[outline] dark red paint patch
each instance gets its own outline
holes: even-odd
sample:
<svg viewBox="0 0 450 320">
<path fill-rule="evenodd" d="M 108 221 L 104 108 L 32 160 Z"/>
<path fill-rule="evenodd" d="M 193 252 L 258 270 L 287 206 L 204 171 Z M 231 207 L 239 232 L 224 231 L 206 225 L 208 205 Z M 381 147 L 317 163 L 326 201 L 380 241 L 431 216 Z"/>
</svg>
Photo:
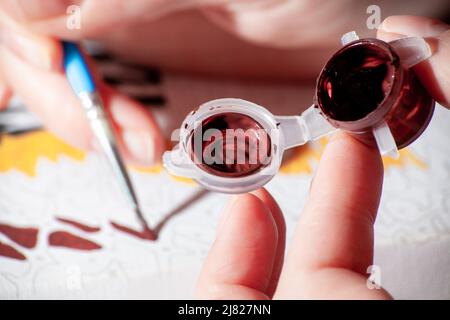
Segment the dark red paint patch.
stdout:
<svg viewBox="0 0 450 320">
<path fill-rule="evenodd" d="M 14 259 L 19 260 L 26 260 L 26 258 L 23 254 L 13 247 L 9 245 L 0 242 L 0 256 Z"/>
<path fill-rule="evenodd" d="M 66 218 L 56 217 L 56 220 L 63 223 L 71 225 L 85 232 L 92 233 L 94 233 L 100 231 L 100 227 L 95 227 L 84 224 L 77 221 L 71 220 Z"/>
<path fill-rule="evenodd" d="M 15 227 L 8 225 L 4 224 L 0 224 L 0 233 L 3 233 L 7 237 L 16 243 L 24 247 L 29 248 L 34 248 L 37 242 L 38 230 L 37 228 L 23 228 Z"/>
<path fill-rule="evenodd" d="M 63 247 L 72 249 L 88 251 L 102 249 L 101 245 L 98 244 L 90 240 L 86 239 L 65 231 L 55 231 L 50 234 L 48 238 L 48 242 L 50 246 Z"/>
<path fill-rule="evenodd" d="M 156 240 L 157 237 L 153 231 L 147 228 L 146 228 L 142 231 L 138 231 L 122 225 L 118 224 L 114 222 L 110 222 L 111 224 L 115 229 L 125 233 L 132 236 L 145 240 L 149 240 L 151 241 Z"/>
</svg>

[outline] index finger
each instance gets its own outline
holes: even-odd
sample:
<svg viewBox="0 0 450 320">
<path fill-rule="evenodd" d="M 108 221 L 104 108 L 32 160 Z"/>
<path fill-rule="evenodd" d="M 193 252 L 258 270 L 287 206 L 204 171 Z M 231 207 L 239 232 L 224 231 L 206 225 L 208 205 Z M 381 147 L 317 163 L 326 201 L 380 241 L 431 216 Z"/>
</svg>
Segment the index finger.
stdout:
<svg viewBox="0 0 450 320">
<path fill-rule="evenodd" d="M 317 298 L 341 297 L 356 298 L 356 293 L 362 297 L 387 297 L 384 292 L 369 292 L 366 285 L 366 272 L 373 260 L 373 227 L 381 195 L 383 176 L 383 167 L 379 151 L 366 145 L 345 133 L 340 132 L 334 136 L 327 146 L 312 184 L 310 194 L 295 232 L 276 293 L 276 297 Z"/>
</svg>

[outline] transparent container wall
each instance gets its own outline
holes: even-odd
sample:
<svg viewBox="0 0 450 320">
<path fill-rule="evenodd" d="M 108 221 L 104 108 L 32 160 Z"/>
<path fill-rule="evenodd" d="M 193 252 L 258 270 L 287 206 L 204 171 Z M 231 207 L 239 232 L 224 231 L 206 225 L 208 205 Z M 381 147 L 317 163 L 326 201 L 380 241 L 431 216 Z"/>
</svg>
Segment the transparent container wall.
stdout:
<svg viewBox="0 0 450 320">
<path fill-rule="evenodd" d="M 336 127 L 354 133 L 356 137 L 366 141 L 371 135 L 375 140 L 381 154 L 390 156 L 394 158 L 398 157 L 398 150 L 413 142 L 423 131 L 428 124 L 434 109 L 434 102 L 415 76 L 411 67 L 431 56 L 431 52 L 426 42 L 421 38 L 412 37 L 399 39 L 388 44 L 380 40 L 374 39 L 360 39 L 354 31 L 344 35 L 341 40 L 344 47 L 333 56 L 326 64 L 319 77 L 316 92 L 316 103 L 329 122 Z M 366 112 L 362 107 L 371 106 Z"/>
</svg>

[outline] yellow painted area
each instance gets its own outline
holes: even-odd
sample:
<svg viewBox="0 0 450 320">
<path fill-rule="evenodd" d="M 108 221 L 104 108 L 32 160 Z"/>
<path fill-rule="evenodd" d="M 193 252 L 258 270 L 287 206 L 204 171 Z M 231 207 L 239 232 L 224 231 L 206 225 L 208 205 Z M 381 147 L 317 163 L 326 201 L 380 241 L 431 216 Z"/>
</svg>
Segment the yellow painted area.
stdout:
<svg viewBox="0 0 450 320">
<path fill-rule="evenodd" d="M 30 176 L 36 176 L 36 165 L 39 158 L 44 157 L 56 163 L 59 156 L 63 155 L 78 161 L 82 161 L 85 157 L 85 153 L 67 144 L 52 134 L 45 131 L 38 131 L 31 133 L 16 136 L 10 135 L 4 135 L 0 141 L 0 172 L 4 172 L 15 169 Z"/>
<path fill-rule="evenodd" d="M 131 168 L 136 171 L 145 174 L 158 174 L 162 172 L 163 170 L 163 166 L 161 165 L 155 165 L 157 166 L 146 167 L 136 166 L 132 166 Z M 171 178 L 176 181 L 189 184 L 196 184 L 195 181 L 189 178 L 180 177 L 172 175 L 170 175 Z"/>
<path fill-rule="evenodd" d="M 145 167 L 141 166 L 131 166 L 131 170 L 132 169 L 138 172 L 146 174 L 158 174 L 162 172 L 163 170 L 163 169 L 162 165 L 156 165 L 154 166 Z"/>
<path fill-rule="evenodd" d="M 411 164 L 418 168 L 422 169 L 426 169 L 427 168 L 427 164 L 422 160 L 417 157 L 410 149 L 406 148 L 403 149 L 399 151 L 400 155 L 401 156 L 397 159 L 393 159 L 389 157 L 383 157 L 383 162 L 385 170 L 386 169 L 393 167 L 397 167 L 402 168 L 408 165 L 409 164 Z"/>
<path fill-rule="evenodd" d="M 328 141 L 328 138 L 322 138 L 317 145 L 313 146 L 309 144 L 295 148 L 288 154 L 280 169 L 280 173 L 285 174 L 311 174 L 313 169 L 312 163 L 318 163 L 321 155 Z M 398 159 L 393 159 L 389 157 L 383 157 L 383 163 L 385 170 L 392 168 L 403 168 L 409 165 L 412 165 L 420 169 L 426 169 L 427 167 L 426 163 L 418 157 L 408 148 L 405 148 L 399 151 L 400 155 Z"/>
<path fill-rule="evenodd" d="M 54 162 L 57 162 L 59 156 L 66 156 L 76 161 L 83 161 L 85 158 L 85 153 L 67 144 L 52 134 L 46 131 L 37 131 L 30 133 L 16 136 L 8 135 L 4 135 L 0 141 L 0 173 L 15 169 L 30 176 L 35 176 L 37 162 L 40 157 L 44 157 Z M 281 174 L 311 174 L 315 165 L 317 164 L 328 140 L 327 138 L 322 138 L 319 142 L 313 145 L 306 145 L 290 150 L 286 155 L 280 170 Z M 420 169 L 426 169 L 427 165 L 423 160 L 418 158 L 409 148 L 400 150 L 400 159 L 383 158 L 385 169 L 394 168 L 401 168 L 412 165 Z M 159 174 L 164 171 L 161 165 L 149 167 L 142 167 L 134 166 L 131 168 L 144 174 Z M 189 184 L 195 184 L 195 182 L 191 179 L 181 177 L 171 176 L 176 181 Z"/>
<path fill-rule="evenodd" d="M 193 179 L 189 178 L 182 177 L 171 175 L 170 176 L 171 178 L 176 181 L 179 182 L 192 185 L 196 185 L 197 184 Z"/>
<path fill-rule="evenodd" d="M 76 161 L 84 161 L 86 153 L 69 145 L 51 133 L 43 130 L 19 135 L 4 135 L 0 141 L 0 173 L 15 169 L 32 177 L 36 175 L 36 168 L 38 159 L 44 157 L 54 162 L 56 162 L 60 156 L 66 156 Z M 132 166 L 132 169 L 144 174 L 160 174 L 163 170 L 162 164 L 150 167 Z M 192 184 L 196 183 L 191 179 L 181 177 L 171 176 L 174 180 L 185 183 Z"/>
<path fill-rule="evenodd" d="M 301 173 L 310 174 L 313 172 L 313 163 L 318 163 L 319 160 L 327 141 L 326 139 L 321 139 L 317 147 L 307 144 L 287 151 L 285 155 L 284 160 L 280 169 L 280 173 L 285 174 L 297 174 Z"/>
</svg>

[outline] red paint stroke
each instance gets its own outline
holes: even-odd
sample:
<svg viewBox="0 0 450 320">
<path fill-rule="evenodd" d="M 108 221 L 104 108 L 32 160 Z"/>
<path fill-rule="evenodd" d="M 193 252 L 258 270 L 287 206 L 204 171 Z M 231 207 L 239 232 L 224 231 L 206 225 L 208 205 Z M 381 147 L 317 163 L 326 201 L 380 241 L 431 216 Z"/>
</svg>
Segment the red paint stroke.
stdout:
<svg viewBox="0 0 450 320">
<path fill-rule="evenodd" d="M 118 224 L 114 222 L 110 222 L 113 227 L 118 230 L 132 236 L 145 240 L 153 241 L 157 238 L 154 232 L 146 227 L 143 231 L 138 231 L 122 225 Z"/>
<path fill-rule="evenodd" d="M 89 251 L 92 250 L 97 250 L 102 248 L 102 246 L 90 240 L 86 239 L 65 231 L 56 231 L 49 234 L 48 241 L 50 246 L 63 247 L 79 250 Z"/>
<path fill-rule="evenodd" d="M 92 233 L 93 233 L 97 232 L 101 230 L 100 227 L 95 227 L 89 226 L 80 222 L 72 220 L 66 218 L 56 217 L 56 221 L 57 220 L 60 222 L 68 224 L 73 226 L 85 232 Z"/>
<path fill-rule="evenodd" d="M 23 254 L 13 247 L 4 243 L 0 242 L 0 256 L 1 256 L 18 260 L 26 260 L 26 258 Z"/>
<path fill-rule="evenodd" d="M 38 230 L 37 228 L 23 228 L 15 227 L 8 225 L 4 224 L 0 224 L 0 233 L 2 233 L 11 240 L 20 245 L 26 248 L 34 248 L 37 242 Z"/>
</svg>

